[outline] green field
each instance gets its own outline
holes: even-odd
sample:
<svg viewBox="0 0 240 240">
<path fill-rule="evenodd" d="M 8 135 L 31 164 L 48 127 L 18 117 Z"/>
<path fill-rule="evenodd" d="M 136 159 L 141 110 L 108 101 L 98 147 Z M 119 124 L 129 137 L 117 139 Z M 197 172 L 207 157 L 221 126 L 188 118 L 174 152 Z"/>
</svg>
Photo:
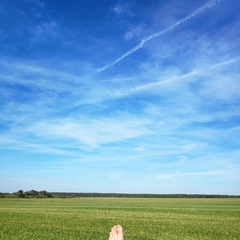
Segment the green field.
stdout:
<svg viewBox="0 0 240 240">
<path fill-rule="evenodd" d="M 240 199 L 229 198 L 225 199 L 172 199 L 162 198 L 156 199 L 140 198 L 87 198 L 65 199 L 12 199 L 4 198 L 0 200 L 0 239 L 8 240 L 17 239 L 21 240 L 26 239 L 54 239 L 59 240 L 66 239 L 99 240 L 107 240 L 110 229 L 113 225 L 119 223 L 124 227 L 125 240 L 182 239 L 218 239 L 240 239 Z"/>
</svg>

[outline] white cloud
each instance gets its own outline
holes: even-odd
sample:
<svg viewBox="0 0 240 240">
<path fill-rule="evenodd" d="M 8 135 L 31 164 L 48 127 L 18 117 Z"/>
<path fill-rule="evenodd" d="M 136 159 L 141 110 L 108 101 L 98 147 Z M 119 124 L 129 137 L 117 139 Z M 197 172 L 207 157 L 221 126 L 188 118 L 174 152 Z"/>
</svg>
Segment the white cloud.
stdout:
<svg viewBox="0 0 240 240">
<path fill-rule="evenodd" d="M 130 29 L 125 33 L 124 38 L 125 40 L 129 40 L 136 37 L 140 37 L 142 35 L 143 29 L 143 27 L 140 23 L 139 25 L 130 27 Z"/>
<path fill-rule="evenodd" d="M 236 57 L 236 58 L 229 59 L 229 60 L 218 63 L 210 67 L 214 69 L 215 68 L 223 67 L 223 66 L 232 64 L 240 61 L 240 57 Z"/>
<path fill-rule="evenodd" d="M 128 51 L 123 54 L 118 58 L 117 59 L 101 68 L 98 69 L 99 72 L 105 71 L 106 70 L 118 63 L 130 55 L 134 53 L 143 47 L 145 44 L 146 43 L 153 39 L 161 36 L 166 34 L 166 33 L 170 32 L 176 28 L 180 25 L 190 20 L 208 9 L 213 7 L 215 4 L 221 0 L 210 0 L 197 9 L 193 11 L 183 18 L 166 28 L 153 34 L 149 35 L 149 36 L 142 39 L 140 43 L 136 45 Z M 121 8 L 117 8 L 118 10 L 119 12 Z"/>
<path fill-rule="evenodd" d="M 96 147 L 102 144 L 108 144 L 138 137 L 152 133 L 146 128 L 150 121 L 143 119 L 138 119 L 131 115 L 122 117 L 110 119 L 111 118 L 93 119 L 86 119 L 77 121 L 72 119 L 59 120 L 55 121 L 38 123 L 29 128 L 30 131 L 34 132 L 37 136 L 41 136 L 50 138 L 69 139 L 73 139 L 81 144 L 86 145 L 90 147 Z"/>
<path fill-rule="evenodd" d="M 208 172 L 189 172 L 179 173 L 163 174 L 155 175 L 155 177 L 157 180 L 166 179 L 183 178 L 200 178 L 210 176 L 222 175 L 224 173 L 220 171 L 210 171 Z"/>
<path fill-rule="evenodd" d="M 124 14 L 129 15 L 131 16 L 132 14 L 131 12 L 129 3 L 125 2 L 121 2 L 114 6 L 113 10 L 116 14 L 120 16 Z"/>
<path fill-rule="evenodd" d="M 28 135 L 27 136 L 19 132 L 11 132 L 13 133 L 6 135 L 4 133 L 0 139 L 0 144 L 6 151 L 9 150 L 13 150 L 22 152 L 35 153 L 49 154 L 51 155 L 70 156 L 75 157 L 79 156 L 77 152 L 72 149 L 70 150 L 64 150 L 64 147 L 67 147 L 59 144 L 56 147 L 56 144 L 43 142 L 41 144 L 41 141 L 35 139 Z"/>
<path fill-rule="evenodd" d="M 113 172 L 106 174 L 107 178 L 108 178 L 112 181 L 115 181 L 123 178 L 124 174 L 124 172 L 122 171 L 113 171 Z"/>
<path fill-rule="evenodd" d="M 115 9 L 113 9 L 116 14 L 119 14 L 123 13 L 123 7 L 119 4 L 118 4 L 113 8 Z"/>
<path fill-rule="evenodd" d="M 59 37 L 60 33 L 60 27 L 58 23 L 54 20 L 53 21 L 42 23 L 42 24 L 37 26 L 33 31 L 33 41 L 36 42 L 42 42 L 51 40 L 51 39 Z"/>
<path fill-rule="evenodd" d="M 184 84 L 182 82 L 178 83 L 178 81 L 184 80 L 191 77 L 198 75 L 198 73 L 197 71 L 193 71 L 186 74 L 175 76 L 169 78 L 154 82 L 151 82 L 133 87 L 125 90 L 126 91 L 119 91 L 113 92 L 113 96 L 125 96 L 134 94 L 141 91 L 144 91 L 160 89 L 161 92 L 166 91 L 166 89 L 171 89 L 176 88 L 176 86 Z"/>
<path fill-rule="evenodd" d="M 42 8 L 46 5 L 44 1 L 38 0 L 33 0 L 34 3 L 38 6 Z"/>
</svg>

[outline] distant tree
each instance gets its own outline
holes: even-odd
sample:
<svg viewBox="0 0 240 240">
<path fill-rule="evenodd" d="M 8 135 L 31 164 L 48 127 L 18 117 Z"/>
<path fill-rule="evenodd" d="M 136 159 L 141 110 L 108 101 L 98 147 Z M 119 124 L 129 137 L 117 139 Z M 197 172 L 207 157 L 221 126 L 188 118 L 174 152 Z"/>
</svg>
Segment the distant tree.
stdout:
<svg viewBox="0 0 240 240">
<path fill-rule="evenodd" d="M 24 191 L 23 190 L 19 190 L 19 191 L 15 193 L 15 196 L 19 198 L 24 198 L 25 196 L 24 195 Z"/>
<path fill-rule="evenodd" d="M 42 198 L 49 198 L 53 197 L 52 194 L 49 193 L 45 190 L 43 190 L 39 192 L 39 197 Z"/>
<path fill-rule="evenodd" d="M 38 196 L 38 192 L 34 190 L 30 190 L 29 192 L 29 196 L 32 197 L 37 197 Z"/>
<path fill-rule="evenodd" d="M 24 193 L 26 198 L 29 198 L 30 196 L 30 195 L 29 191 L 27 191 Z"/>
<path fill-rule="evenodd" d="M 43 190 L 39 192 L 39 197 L 47 197 L 47 191 Z"/>
</svg>

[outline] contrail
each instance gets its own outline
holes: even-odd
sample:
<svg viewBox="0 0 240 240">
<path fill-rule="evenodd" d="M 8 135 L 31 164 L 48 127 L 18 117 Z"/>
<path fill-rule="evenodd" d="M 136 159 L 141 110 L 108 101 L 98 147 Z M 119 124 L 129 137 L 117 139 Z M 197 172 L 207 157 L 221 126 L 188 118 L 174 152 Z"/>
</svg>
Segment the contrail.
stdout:
<svg viewBox="0 0 240 240">
<path fill-rule="evenodd" d="M 234 63 L 240 60 L 240 56 L 229 60 L 227 60 L 227 61 L 216 64 L 211 67 L 213 69 L 226 65 Z"/>
<path fill-rule="evenodd" d="M 102 68 L 98 69 L 98 72 L 101 72 L 106 70 L 122 60 L 144 46 L 144 44 L 152 39 L 160 36 L 166 33 L 171 31 L 180 25 L 187 21 L 196 16 L 202 12 L 210 8 L 211 8 L 219 2 L 221 1 L 219 0 L 211 0 L 209 1 L 199 8 L 195 10 L 189 14 L 185 17 L 178 21 L 172 25 L 161 31 L 155 33 L 145 38 L 137 45 L 131 49 L 111 63 L 107 65 Z"/>
</svg>

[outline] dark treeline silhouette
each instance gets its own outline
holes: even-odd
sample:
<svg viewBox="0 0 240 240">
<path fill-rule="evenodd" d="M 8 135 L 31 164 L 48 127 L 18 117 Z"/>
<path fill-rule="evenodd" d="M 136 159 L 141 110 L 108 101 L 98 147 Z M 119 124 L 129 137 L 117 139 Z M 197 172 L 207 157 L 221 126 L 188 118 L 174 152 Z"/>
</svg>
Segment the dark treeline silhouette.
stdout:
<svg viewBox="0 0 240 240">
<path fill-rule="evenodd" d="M 29 191 L 24 192 L 23 190 L 19 190 L 19 191 L 12 193 L 0 193 L 0 198 L 10 197 L 11 198 L 71 198 L 92 197 L 106 197 L 111 198 L 109 197 L 122 198 L 240 198 L 240 195 L 220 195 L 212 194 L 214 195 L 204 194 L 135 194 L 113 193 L 82 193 L 60 192 L 48 192 L 44 190 L 40 191 L 31 190 Z"/>
<path fill-rule="evenodd" d="M 69 198 L 88 197 L 105 197 L 128 198 L 227 198 L 231 197 L 231 198 L 235 197 L 235 198 L 239 197 L 240 199 L 240 196 L 236 195 L 218 195 L 198 194 L 134 194 L 114 193 L 79 193 L 59 192 L 51 192 L 52 196 L 58 198 Z"/>
<path fill-rule="evenodd" d="M 51 198 L 53 197 L 51 193 L 47 192 L 46 190 L 38 191 L 33 190 L 27 191 L 19 190 L 19 191 L 12 193 L 0 193 L 0 198 L 6 198 L 4 197 L 13 198 Z"/>
</svg>

